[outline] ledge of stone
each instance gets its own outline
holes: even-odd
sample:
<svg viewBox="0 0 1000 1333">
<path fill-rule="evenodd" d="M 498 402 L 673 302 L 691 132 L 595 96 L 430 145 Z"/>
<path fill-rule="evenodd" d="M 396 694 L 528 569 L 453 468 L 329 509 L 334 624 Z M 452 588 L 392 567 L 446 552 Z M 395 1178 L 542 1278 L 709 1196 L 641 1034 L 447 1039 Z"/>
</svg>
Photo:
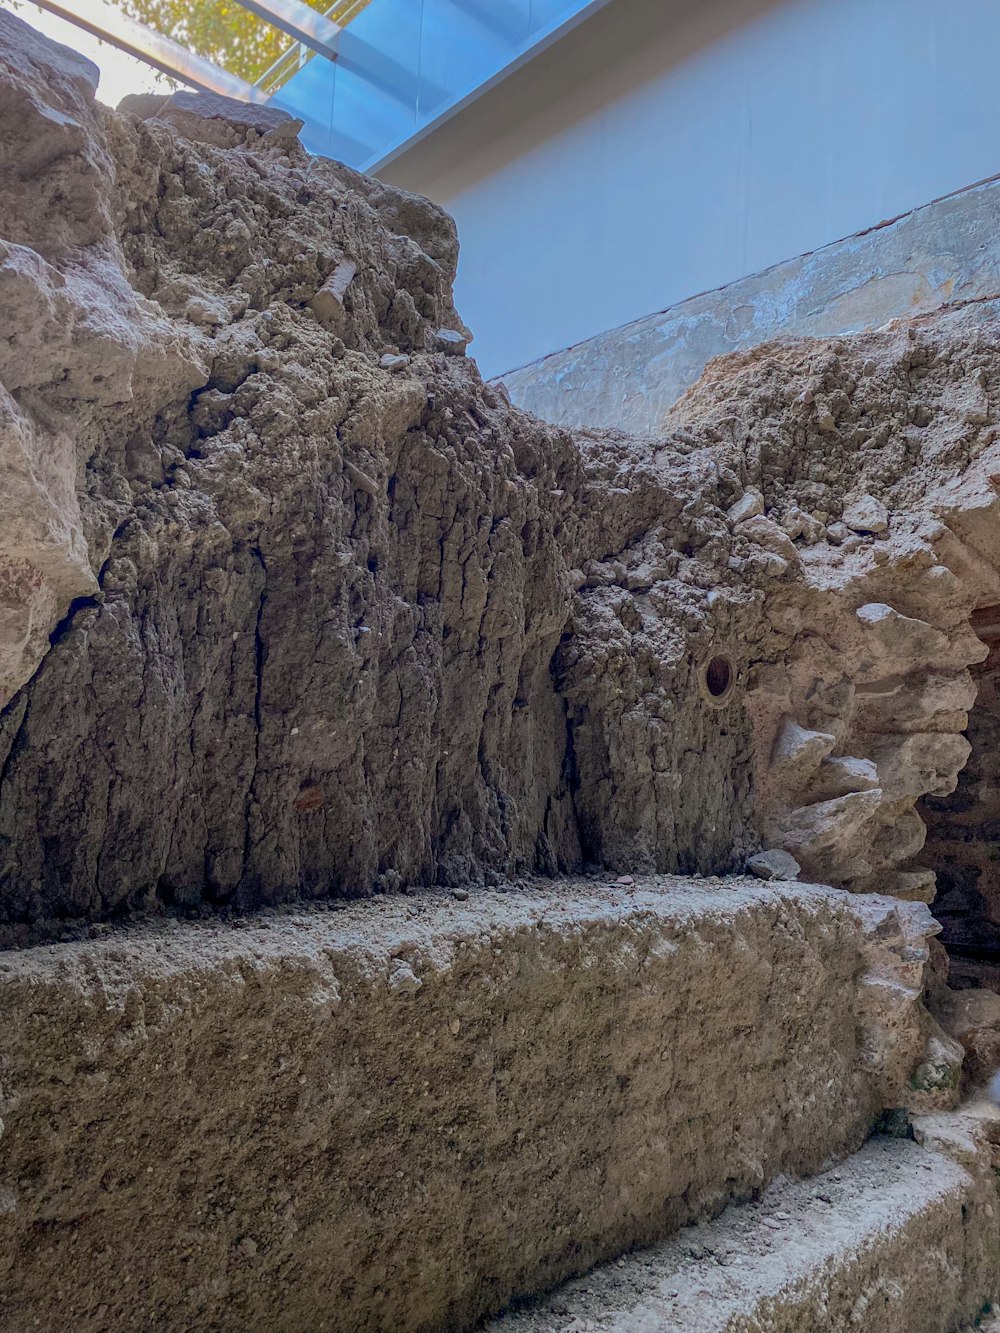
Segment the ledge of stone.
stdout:
<svg viewBox="0 0 1000 1333">
<path fill-rule="evenodd" d="M 0 1322 L 12 1331 L 41 1324 L 86 1330 L 166 1327 L 363 1330 L 467 1326 L 522 1296 L 758 1190 L 779 1173 L 803 1174 L 856 1147 L 920 1055 L 927 1035 L 918 944 L 933 925 L 925 906 L 808 885 L 657 877 L 620 885 L 578 879 L 527 889 L 400 897 L 328 910 L 298 909 L 230 923 L 158 923 L 0 956 L 0 1115 L 5 1123 L 0 1156 Z"/>
</svg>

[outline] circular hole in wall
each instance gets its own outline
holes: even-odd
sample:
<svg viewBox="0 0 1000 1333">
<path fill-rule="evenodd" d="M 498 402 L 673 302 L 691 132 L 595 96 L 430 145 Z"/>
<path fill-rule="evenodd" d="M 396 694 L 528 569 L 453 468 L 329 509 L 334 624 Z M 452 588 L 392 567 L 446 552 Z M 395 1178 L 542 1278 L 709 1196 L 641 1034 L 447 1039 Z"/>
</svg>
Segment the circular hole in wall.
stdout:
<svg viewBox="0 0 1000 1333">
<path fill-rule="evenodd" d="M 702 675 L 703 692 L 708 702 L 716 706 L 720 706 L 727 702 L 735 686 L 736 670 L 732 661 L 726 654 L 719 654 L 712 657 L 703 668 Z"/>
</svg>

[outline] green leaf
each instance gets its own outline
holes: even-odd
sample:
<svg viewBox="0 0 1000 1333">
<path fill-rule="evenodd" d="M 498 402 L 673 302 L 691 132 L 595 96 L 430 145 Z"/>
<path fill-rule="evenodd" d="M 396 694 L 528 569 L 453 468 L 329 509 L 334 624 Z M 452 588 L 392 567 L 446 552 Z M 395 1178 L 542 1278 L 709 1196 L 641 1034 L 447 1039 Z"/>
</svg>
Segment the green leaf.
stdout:
<svg viewBox="0 0 1000 1333">
<path fill-rule="evenodd" d="M 203 4 L 192 4 L 190 0 L 113 0 L 122 12 L 231 72 L 252 82 L 257 80 L 291 44 L 289 37 L 229 0 L 209 0 Z M 371 0 L 340 0 L 331 7 L 328 0 L 304 0 L 308 4 L 338 22 L 347 22 Z"/>
</svg>

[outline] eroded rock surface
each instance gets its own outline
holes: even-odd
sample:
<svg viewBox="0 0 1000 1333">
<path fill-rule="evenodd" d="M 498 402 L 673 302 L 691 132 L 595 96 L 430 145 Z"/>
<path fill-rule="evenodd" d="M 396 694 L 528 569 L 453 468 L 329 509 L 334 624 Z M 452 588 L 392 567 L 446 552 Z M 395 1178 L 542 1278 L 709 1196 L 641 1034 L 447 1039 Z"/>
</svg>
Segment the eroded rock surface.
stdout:
<svg viewBox="0 0 1000 1333">
<path fill-rule="evenodd" d="M 976 305 L 849 339 L 782 343 L 713 363 L 655 439 L 557 431 L 517 411 L 479 377 L 450 294 L 458 247 L 451 221 L 432 205 L 304 153 L 288 126 L 226 116 L 189 95 L 115 114 L 93 102 L 93 68 L 0 13 L 6 177 L 0 220 L 7 290 L 0 355 L 6 470 L 0 560 L 0 917 L 8 939 L 141 910 L 271 902 L 610 864 L 622 870 L 727 872 L 761 850 L 791 854 L 807 878 L 924 901 L 934 893 L 917 802 L 950 793 L 969 751 L 964 733 L 985 646 L 969 617 L 1000 601 L 995 539 L 1000 452 L 990 425 L 1000 372 L 998 316 Z"/>
<path fill-rule="evenodd" d="M 93 938 L 3 955 L 0 1099 L 6 1127 L 0 1202 L 11 1328 L 61 1318 L 82 1329 L 176 1323 L 230 1327 L 459 1328 L 591 1262 L 856 1146 L 880 1113 L 947 1109 L 1000 1051 L 996 1004 L 951 993 L 930 908 L 941 868 L 949 943 L 991 949 L 1000 923 L 991 830 L 1000 513 L 1000 312 L 979 304 L 848 339 L 783 342 L 713 363 L 654 438 L 556 430 L 517 411 L 479 376 L 451 294 L 458 249 L 452 221 L 429 203 L 304 153 L 290 120 L 182 94 L 111 113 L 94 102 L 94 68 L 0 10 L 0 946 L 62 933 Z M 370 895 L 421 884 L 464 887 L 328 915 L 317 908 L 243 924 L 157 922 L 111 933 L 115 918 Z M 637 873 L 743 871 L 774 881 L 642 882 Z M 612 885 L 541 883 L 587 865 L 611 868 Z"/>
</svg>

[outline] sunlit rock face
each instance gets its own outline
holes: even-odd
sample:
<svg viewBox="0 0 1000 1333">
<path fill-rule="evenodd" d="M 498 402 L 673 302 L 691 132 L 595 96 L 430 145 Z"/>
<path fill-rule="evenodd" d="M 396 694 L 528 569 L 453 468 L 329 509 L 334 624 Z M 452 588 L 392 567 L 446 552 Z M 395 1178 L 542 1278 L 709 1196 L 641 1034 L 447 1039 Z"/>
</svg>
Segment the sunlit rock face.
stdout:
<svg viewBox="0 0 1000 1333">
<path fill-rule="evenodd" d="M 988 650 L 969 618 L 1000 601 L 994 555 L 998 320 L 986 304 L 847 339 L 777 343 L 712 363 L 655 437 L 558 431 L 516 410 L 479 376 L 451 294 L 458 248 L 452 221 L 431 204 L 304 153 L 291 122 L 194 98 L 147 99 L 118 114 L 93 102 L 94 68 L 0 13 L 3 149 L 0 381 L 0 919 L 10 939 L 144 910 L 176 911 L 574 870 L 587 864 L 679 873 L 737 871 L 759 850 L 789 853 L 805 878 L 927 902 L 935 888 L 918 801 L 946 799 L 966 759 L 974 667 Z"/>
</svg>

